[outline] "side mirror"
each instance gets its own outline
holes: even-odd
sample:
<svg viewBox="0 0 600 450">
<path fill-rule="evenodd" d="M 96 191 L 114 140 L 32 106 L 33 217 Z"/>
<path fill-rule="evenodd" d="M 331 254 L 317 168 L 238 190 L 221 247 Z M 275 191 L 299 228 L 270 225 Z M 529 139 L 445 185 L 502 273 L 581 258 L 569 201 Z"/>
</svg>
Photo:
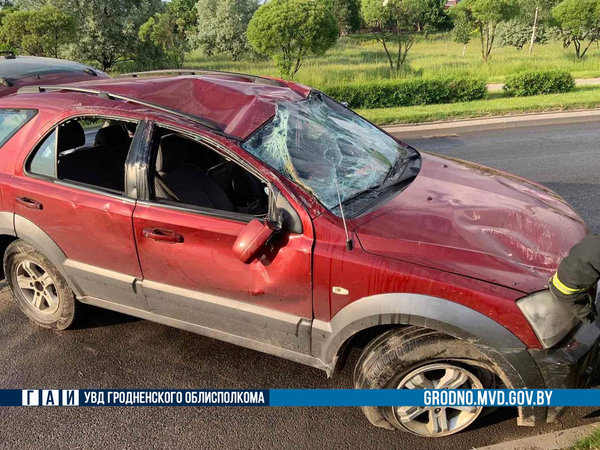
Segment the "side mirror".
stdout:
<svg viewBox="0 0 600 450">
<path fill-rule="evenodd" d="M 248 264 L 267 243 L 272 235 L 276 231 L 266 223 L 256 220 L 252 220 L 247 225 L 240 235 L 238 237 L 233 246 L 233 253 L 244 263 Z"/>
</svg>

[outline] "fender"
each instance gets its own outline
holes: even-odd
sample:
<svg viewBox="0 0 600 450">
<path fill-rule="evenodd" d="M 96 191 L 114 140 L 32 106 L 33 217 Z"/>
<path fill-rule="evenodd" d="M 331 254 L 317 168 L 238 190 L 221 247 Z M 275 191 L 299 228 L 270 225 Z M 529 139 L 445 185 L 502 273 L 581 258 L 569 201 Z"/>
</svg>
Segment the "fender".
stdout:
<svg viewBox="0 0 600 450">
<path fill-rule="evenodd" d="M 437 330 L 456 338 L 468 341 L 472 344 L 498 369 L 500 377 L 507 387 L 516 388 L 531 388 L 546 387 L 537 365 L 531 357 L 524 343 L 506 328 L 488 317 L 470 308 L 448 300 L 424 295 L 404 293 L 392 293 L 372 296 L 355 301 L 344 308 L 335 315 L 329 323 L 314 319 L 312 333 L 312 355 L 323 362 L 329 376 L 335 372 L 340 352 L 349 340 L 359 332 L 379 325 L 414 325 Z M 520 407 L 518 423 L 522 425 L 533 425 L 544 421 L 546 417 L 545 408 Z"/>
<path fill-rule="evenodd" d="M 16 236 L 14 224 L 14 213 L 8 212 L 0 212 L 0 235 Z"/>
</svg>

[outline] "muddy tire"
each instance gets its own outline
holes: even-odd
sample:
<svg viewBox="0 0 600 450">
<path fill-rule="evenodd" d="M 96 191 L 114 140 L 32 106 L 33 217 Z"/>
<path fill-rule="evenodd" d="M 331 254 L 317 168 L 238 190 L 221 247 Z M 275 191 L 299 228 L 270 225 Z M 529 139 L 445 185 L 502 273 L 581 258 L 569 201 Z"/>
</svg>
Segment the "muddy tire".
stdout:
<svg viewBox="0 0 600 450">
<path fill-rule="evenodd" d="M 58 330 L 64 330 L 72 325 L 76 316 L 77 302 L 74 294 L 63 277 L 51 262 L 31 244 L 21 240 L 16 240 L 9 245 L 4 256 L 4 269 L 9 287 L 20 309 L 30 320 L 43 327 Z"/>
<path fill-rule="evenodd" d="M 481 353 L 468 343 L 433 330 L 410 326 L 391 330 L 377 337 L 366 346 L 358 360 L 354 372 L 354 386 L 358 389 L 470 389 L 493 388 L 495 378 L 493 370 Z M 441 437 L 460 432 L 472 424 L 484 412 L 482 407 L 449 408 L 407 407 L 362 407 L 363 411 L 370 422 L 378 427 L 401 430 L 425 437 Z"/>
</svg>

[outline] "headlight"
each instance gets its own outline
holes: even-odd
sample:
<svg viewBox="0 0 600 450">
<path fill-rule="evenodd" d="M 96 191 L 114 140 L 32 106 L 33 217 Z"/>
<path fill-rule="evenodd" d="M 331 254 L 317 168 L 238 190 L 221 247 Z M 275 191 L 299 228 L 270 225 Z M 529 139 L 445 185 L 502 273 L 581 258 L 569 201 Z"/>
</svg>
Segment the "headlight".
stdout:
<svg viewBox="0 0 600 450">
<path fill-rule="evenodd" d="M 528 321 L 544 348 L 548 348 L 552 347 L 562 340 L 575 326 L 579 321 L 561 302 L 554 297 L 550 291 L 542 291 L 519 300 L 516 303 Z"/>
</svg>

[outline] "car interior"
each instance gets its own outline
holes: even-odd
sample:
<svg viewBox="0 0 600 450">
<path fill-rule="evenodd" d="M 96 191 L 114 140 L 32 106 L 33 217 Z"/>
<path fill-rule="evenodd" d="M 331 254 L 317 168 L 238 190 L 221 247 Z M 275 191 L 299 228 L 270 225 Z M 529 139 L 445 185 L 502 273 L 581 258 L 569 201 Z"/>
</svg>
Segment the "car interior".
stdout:
<svg viewBox="0 0 600 450">
<path fill-rule="evenodd" d="M 137 123 L 112 120 L 83 118 L 79 120 L 75 119 L 61 124 L 58 129 L 57 150 L 57 175 L 59 179 L 68 180 L 99 187 L 120 193 L 124 193 L 124 182 L 125 164 Z"/>
<path fill-rule="evenodd" d="M 158 128 L 155 139 L 154 201 L 181 204 L 203 208 L 250 215 L 257 217 L 265 217 L 268 212 L 268 197 L 266 184 L 248 171 L 214 150 L 201 143 L 169 130 Z"/>
<path fill-rule="evenodd" d="M 180 134 L 158 127 L 155 132 L 154 147 L 153 200 L 161 202 L 249 215 L 259 218 L 267 217 L 269 201 L 267 185 L 242 167 L 206 145 Z M 120 194 L 124 194 L 125 163 L 138 123 L 99 118 L 84 117 L 70 120 L 61 124 L 40 146 L 30 162 L 30 171 L 104 189 Z M 54 166 L 54 147 L 56 152 L 56 172 Z M 33 168 L 46 168 L 36 172 Z M 52 142 L 56 137 L 56 148 Z"/>
</svg>

